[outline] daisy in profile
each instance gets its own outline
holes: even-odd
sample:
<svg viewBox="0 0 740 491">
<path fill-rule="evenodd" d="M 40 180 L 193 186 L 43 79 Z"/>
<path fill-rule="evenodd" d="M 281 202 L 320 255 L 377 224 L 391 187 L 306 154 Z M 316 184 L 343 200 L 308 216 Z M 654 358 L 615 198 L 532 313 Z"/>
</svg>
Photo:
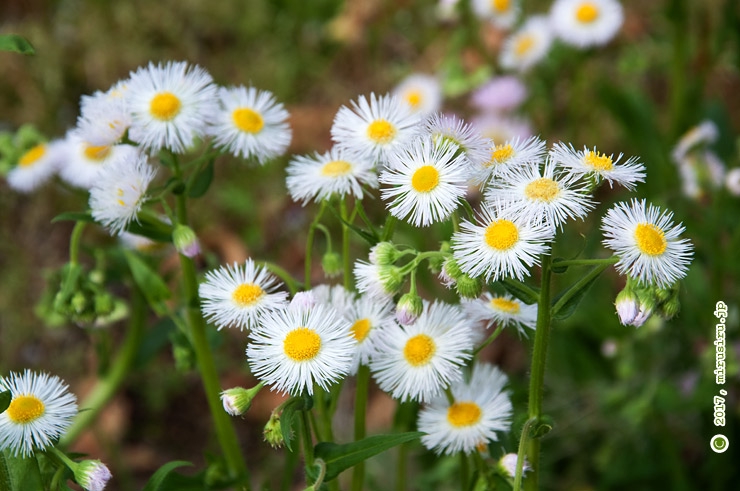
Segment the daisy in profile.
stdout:
<svg viewBox="0 0 740 491">
<path fill-rule="evenodd" d="M 628 204 L 621 201 L 608 211 L 602 222 L 602 229 L 605 237 L 603 242 L 606 247 L 614 251 L 619 258 L 616 267 L 620 274 L 626 274 L 644 284 L 654 284 L 662 288 L 668 287 L 686 275 L 692 256 L 692 245 L 688 239 L 679 237 L 685 229 L 681 224 L 674 226 L 671 212 L 663 212 L 652 204 L 647 206 L 645 200 L 638 201 L 634 199 Z"/>
<path fill-rule="evenodd" d="M 485 323 L 487 329 L 494 325 L 505 327 L 512 325 L 516 327 L 520 334 L 526 336 L 526 329 L 534 330 L 536 326 L 537 314 L 537 304 L 529 305 L 507 294 L 494 295 L 486 291 L 481 298 L 462 302 L 463 309 L 472 321 Z"/>
<path fill-rule="evenodd" d="M 470 382 L 452 385 L 451 390 L 454 402 L 448 401 L 447 397 L 437 397 L 419 412 L 417 428 L 426 434 L 421 437 L 421 441 L 424 446 L 438 454 L 454 455 L 459 452 L 470 453 L 475 452 L 479 445 L 498 440 L 497 432 L 505 433 L 509 431 L 513 409 L 508 392 L 503 390 L 507 382 L 507 376 L 495 366 L 485 363 L 476 363 L 473 368 Z"/>
<path fill-rule="evenodd" d="M 550 159 L 558 165 L 568 169 L 572 174 L 592 176 L 598 181 L 607 180 L 611 186 L 614 181 L 630 190 L 634 190 L 638 182 L 644 182 L 645 176 L 645 166 L 638 162 L 638 158 L 632 157 L 620 163 L 623 154 L 619 154 L 615 159 L 613 155 L 600 154 L 596 149 L 590 150 L 586 147 L 581 151 L 575 150 L 572 145 L 567 145 L 561 142 L 555 144 L 550 152 Z"/>
<path fill-rule="evenodd" d="M 447 219 L 459 205 L 459 199 L 463 197 L 467 190 L 468 170 L 467 161 L 464 155 L 458 153 L 458 147 L 452 144 L 440 146 L 435 144 L 429 137 L 416 140 L 411 146 L 392 157 L 387 168 L 380 174 L 379 181 L 388 186 L 381 190 L 381 198 L 387 202 L 387 207 L 391 215 L 407 221 L 417 227 L 427 226 Z"/>
<path fill-rule="evenodd" d="M 350 333 L 357 343 L 352 360 L 350 371 L 351 376 L 356 374 L 360 365 L 367 365 L 378 349 L 377 340 L 384 328 L 394 325 L 393 305 L 389 299 L 380 299 L 367 295 L 361 295 L 353 301 L 352 307 L 345 311 L 340 311 L 346 320 L 351 324 Z"/>
<path fill-rule="evenodd" d="M 495 26 L 502 29 L 508 29 L 512 27 L 516 21 L 520 9 L 519 0 L 473 0 L 471 6 L 474 14 L 480 19 L 489 21 Z"/>
<path fill-rule="evenodd" d="M 489 154 L 490 140 L 482 136 L 474 125 L 468 124 L 463 120 L 454 115 L 446 115 L 438 113 L 427 119 L 425 126 L 426 132 L 431 135 L 433 142 L 439 146 L 450 144 L 456 145 L 465 155 L 469 162 L 473 165 L 479 165 L 488 160 Z"/>
<path fill-rule="evenodd" d="M 68 386 L 58 377 L 26 370 L 23 374 L 11 372 L 8 377 L 0 377 L 0 392 L 10 391 L 11 401 L 7 409 L 0 414 L 0 451 L 8 450 L 11 455 L 25 457 L 32 455 L 35 450 L 43 450 L 50 446 L 63 435 L 70 426 L 78 411 L 76 397 L 68 391 Z"/>
<path fill-rule="evenodd" d="M 526 71 L 543 59 L 548 53 L 552 43 L 553 37 L 549 20 L 544 16 L 537 15 L 529 17 L 523 25 L 504 42 L 499 61 L 502 68 L 522 71 Z"/>
<path fill-rule="evenodd" d="M 125 144 L 115 145 L 94 145 L 84 140 L 78 132 L 72 131 L 65 140 L 66 151 L 64 158 L 59 167 L 59 176 L 65 181 L 71 185 L 79 188 L 88 189 L 96 184 L 101 170 L 105 164 L 118 160 L 133 161 L 138 155 L 139 151 L 135 146 Z"/>
<path fill-rule="evenodd" d="M 277 279 L 263 268 L 256 265 L 249 257 L 243 265 L 233 264 L 206 273 L 204 282 L 199 287 L 199 295 L 202 301 L 201 309 L 205 318 L 215 324 L 219 330 L 225 327 L 235 326 L 242 330 L 255 327 L 262 316 L 269 312 L 284 308 L 287 303 L 287 293 L 275 291 L 282 285 Z"/>
<path fill-rule="evenodd" d="M 374 93 L 368 98 L 360 96 L 356 102 L 352 101 L 352 107 L 342 106 L 335 117 L 331 132 L 332 138 L 340 149 L 356 152 L 380 162 L 384 164 L 390 156 L 409 143 L 418 132 L 419 115 L 415 114 L 408 105 L 389 95 L 377 97 Z"/>
<path fill-rule="evenodd" d="M 75 130 L 81 140 L 88 142 L 92 145 L 105 147 L 117 144 L 121 142 L 131 123 L 131 117 L 124 97 L 126 81 L 122 81 L 106 92 L 97 91 L 92 95 L 82 95 L 80 106 L 80 115 L 77 120 L 77 126 Z"/>
<path fill-rule="evenodd" d="M 590 46 L 597 46 L 604 45 L 614 37 L 622 25 L 624 18 L 623 10 L 621 4 L 615 0 L 557 0 L 552 4 L 550 15 L 553 30 L 556 36 L 567 44 L 583 48 Z"/>
<path fill-rule="evenodd" d="M 296 395 L 304 391 L 311 395 L 315 384 L 326 390 L 334 383 L 347 375 L 355 349 L 355 342 L 350 332 L 350 325 L 333 310 L 320 304 L 310 309 L 300 308 L 289 308 L 272 312 L 264 316 L 259 324 L 252 329 L 250 336 L 251 341 L 246 352 L 251 371 L 260 380 L 278 392 Z"/>
<path fill-rule="evenodd" d="M 222 87 L 217 90 L 220 107 L 207 131 L 214 139 L 216 145 L 227 150 L 237 157 L 249 158 L 254 157 L 262 164 L 283 154 L 289 146 L 292 136 L 292 131 L 288 123 L 289 114 L 282 104 L 277 101 L 271 92 L 238 86 L 239 87 Z"/>
<path fill-rule="evenodd" d="M 167 149 L 175 153 L 183 153 L 190 147 L 195 139 L 205 135 L 206 125 L 217 108 L 216 102 L 216 88 L 210 75 L 199 66 L 189 66 L 184 62 L 169 62 L 164 65 L 151 63 L 146 67 L 142 67 L 132 74 L 126 86 L 124 97 L 131 116 L 131 125 L 129 129 L 129 138 L 150 152 L 155 153 L 162 149 Z"/>
<path fill-rule="evenodd" d="M 94 219 L 111 230 L 112 234 L 119 234 L 123 232 L 131 221 L 135 220 L 146 198 L 145 194 L 148 186 L 154 178 L 156 171 L 148 164 L 147 157 L 141 153 L 137 152 L 125 156 L 125 158 L 114 160 L 103 166 L 98 174 L 96 183 L 90 190 L 89 205 Z"/>
<path fill-rule="evenodd" d="M 64 158 L 65 152 L 65 147 L 62 140 L 55 140 L 48 143 L 40 143 L 34 146 L 21 155 L 16 166 L 9 171 L 6 177 L 9 187 L 22 193 L 28 193 L 37 189 L 51 179 L 57 170 L 60 162 Z"/>
<path fill-rule="evenodd" d="M 440 84 L 436 77 L 423 74 L 412 74 L 399 83 L 391 94 L 410 107 L 413 113 L 419 114 L 423 116 L 429 115 L 439 110 L 442 104 L 442 100 L 443 96 Z"/>
<path fill-rule="evenodd" d="M 452 235 L 453 256 L 462 271 L 473 277 L 484 276 L 487 282 L 512 277 L 520 280 L 529 275 L 529 268 L 539 263 L 539 256 L 549 250 L 547 243 L 553 239 L 553 231 L 548 225 L 532 223 L 520 213 L 513 212 L 512 208 L 498 203 L 483 205 L 476 224 L 465 220 L 460 225 L 460 231 Z"/>
<path fill-rule="evenodd" d="M 412 326 L 403 326 L 393 323 L 384 328 L 377 340 L 378 346 L 377 353 L 370 361 L 370 369 L 379 387 L 394 398 L 402 401 L 411 400 L 426 402 L 452 384 L 462 379 L 461 367 L 471 356 L 470 351 L 472 347 L 471 326 L 459 307 L 435 301 L 434 303 L 425 302 L 423 312 Z"/>
<path fill-rule="evenodd" d="M 517 137 L 501 143 L 491 142 L 488 148 L 486 159 L 473 166 L 472 175 L 472 182 L 477 185 L 484 185 L 494 178 L 508 175 L 513 170 L 530 165 L 538 165 L 543 161 L 545 154 L 545 142 L 538 137 L 534 136 L 524 139 Z"/>
<path fill-rule="evenodd" d="M 536 165 L 521 166 L 509 173 L 504 181 L 494 181 L 485 194 L 489 201 L 499 200 L 510 203 L 514 212 L 521 215 L 528 221 L 547 224 L 555 229 L 561 228 L 567 219 L 584 218 L 594 205 L 578 175 L 558 170 L 554 161 L 548 160 L 544 166 Z"/>
<path fill-rule="evenodd" d="M 317 153 L 312 156 L 299 156 L 292 159 L 288 165 L 286 182 L 289 193 L 294 201 L 303 201 L 304 205 L 312 200 L 316 202 L 329 199 L 333 195 L 344 196 L 351 195 L 358 199 L 363 199 L 363 185 L 373 189 L 378 187 L 377 175 L 373 169 L 374 163 L 370 158 L 335 148 L 321 155 Z"/>
</svg>

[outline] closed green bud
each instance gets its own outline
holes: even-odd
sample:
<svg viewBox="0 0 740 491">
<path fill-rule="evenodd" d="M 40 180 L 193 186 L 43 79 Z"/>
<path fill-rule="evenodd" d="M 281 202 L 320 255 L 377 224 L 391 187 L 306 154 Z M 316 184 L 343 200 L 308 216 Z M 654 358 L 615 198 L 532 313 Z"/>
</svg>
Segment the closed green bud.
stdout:
<svg viewBox="0 0 740 491">
<path fill-rule="evenodd" d="M 87 300 L 84 293 L 80 291 L 76 291 L 73 296 L 70 303 L 74 313 L 80 314 L 84 312 L 86 308 L 87 304 Z"/>
<path fill-rule="evenodd" d="M 186 225 L 178 224 L 174 229 L 172 236 L 174 246 L 180 254 L 190 258 L 197 256 L 200 252 L 200 247 L 198 239 L 194 231 Z"/>
<path fill-rule="evenodd" d="M 379 279 L 384 292 L 390 295 L 393 295 L 399 291 L 404 281 L 404 276 L 401 272 L 401 268 L 391 265 L 386 266 L 379 266 Z"/>
<path fill-rule="evenodd" d="M 284 441 L 280 419 L 280 414 L 273 411 L 267 423 L 264 428 L 263 433 L 264 440 L 274 448 L 279 448 L 283 446 L 285 442 Z"/>
<path fill-rule="evenodd" d="M 387 241 L 377 242 L 377 244 L 371 248 L 369 256 L 370 261 L 374 264 L 382 266 L 386 266 L 394 264 L 400 256 L 400 253 L 392 243 Z"/>
<path fill-rule="evenodd" d="M 676 316 L 680 311 L 680 301 L 678 296 L 674 296 L 674 297 L 660 305 L 659 311 L 661 316 L 666 320 L 669 320 Z"/>
<path fill-rule="evenodd" d="M 114 304 L 112 296 L 106 292 L 102 292 L 95 295 L 94 300 L 94 307 L 96 316 L 106 316 L 110 314 L 113 310 Z"/>
<path fill-rule="evenodd" d="M 75 481 L 87 491 L 100 491 L 104 490 L 108 482 L 112 476 L 107 466 L 98 460 L 86 460 L 79 463 L 73 470 Z"/>
<path fill-rule="evenodd" d="M 322 260 L 322 266 L 325 276 L 330 278 L 338 276 L 342 273 L 342 263 L 340 255 L 335 252 L 331 251 L 324 254 Z"/>
<path fill-rule="evenodd" d="M 262 382 L 250 389 L 246 389 L 239 387 L 228 389 L 222 392 L 220 396 L 225 411 L 232 416 L 240 416 L 249 410 L 253 399 L 262 388 L 264 384 Z"/>
<path fill-rule="evenodd" d="M 414 324 L 423 311 L 423 303 L 421 298 L 415 293 L 405 293 L 399 300 L 396 307 L 396 320 L 402 325 L 406 326 Z"/>
<path fill-rule="evenodd" d="M 467 274 L 463 274 L 458 277 L 455 284 L 455 288 L 457 292 L 461 297 L 469 299 L 475 299 L 479 297 L 483 290 L 483 281 L 479 278 L 473 278 Z"/>
</svg>

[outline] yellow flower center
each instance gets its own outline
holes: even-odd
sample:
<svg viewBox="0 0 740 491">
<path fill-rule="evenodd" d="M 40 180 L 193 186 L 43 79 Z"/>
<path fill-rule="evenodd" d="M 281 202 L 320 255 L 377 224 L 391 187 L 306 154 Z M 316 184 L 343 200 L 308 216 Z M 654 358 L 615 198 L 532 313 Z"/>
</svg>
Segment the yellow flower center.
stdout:
<svg viewBox="0 0 740 491">
<path fill-rule="evenodd" d="M 491 0 L 491 7 L 492 7 L 494 11 L 501 12 L 505 12 L 509 10 L 510 6 L 510 0 Z"/>
<path fill-rule="evenodd" d="M 422 101 L 422 95 L 420 91 L 416 90 L 411 90 L 405 94 L 405 99 L 408 104 L 413 108 L 417 108 Z"/>
<path fill-rule="evenodd" d="M 351 328 L 351 331 L 355 339 L 359 342 L 364 341 L 368 334 L 371 328 L 371 324 L 369 319 L 365 318 L 359 320 L 355 322 Z"/>
<path fill-rule="evenodd" d="M 518 37 L 516 41 L 514 46 L 514 50 L 515 54 L 519 57 L 523 56 L 533 48 L 535 44 L 535 38 L 531 35 L 526 34 Z"/>
<path fill-rule="evenodd" d="M 473 402 L 466 401 L 462 402 L 456 402 L 449 407 L 447 414 L 447 419 L 450 424 L 455 427 L 463 427 L 473 425 L 479 421 L 482 415 L 482 412 L 479 406 Z"/>
<path fill-rule="evenodd" d="M 31 423 L 45 414 L 45 406 L 43 402 L 33 395 L 21 395 L 13 399 L 6 411 L 9 419 L 15 423 L 22 424 Z"/>
<path fill-rule="evenodd" d="M 411 182 L 412 188 L 418 192 L 427 192 L 431 191 L 437 187 L 439 183 L 439 173 L 435 167 L 430 165 L 426 165 L 417 169 L 413 174 Z"/>
<path fill-rule="evenodd" d="M 352 168 L 350 163 L 342 160 L 338 160 L 336 161 L 332 161 L 327 163 L 322 167 L 321 172 L 322 175 L 328 177 L 339 177 L 348 174 Z"/>
<path fill-rule="evenodd" d="M 305 361 L 313 359 L 319 353 L 321 346 L 321 337 L 314 331 L 305 327 L 299 327 L 288 333 L 283 343 L 284 353 L 291 359 L 295 361 Z"/>
<path fill-rule="evenodd" d="M 372 122 L 367 129 L 367 136 L 374 142 L 380 144 L 387 144 L 395 138 L 396 131 L 395 127 L 389 122 L 383 119 L 379 119 Z"/>
<path fill-rule="evenodd" d="M 526 197 L 532 200 L 545 202 L 549 203 L 556 199 L 560 194 L 560 189 L 557 182 L 549 178 L 539 178 L 529 183 L 525 188 L 524 192 Z"/>
<path fill-rule="evenodd" d="M 150 102 L 150 113 L 157 119 L 163 121 L 170 121 L 178 115 L 182 106 L 180 99 L 175 95 L 169 92 L 162 92 L 155 95 Z"/>
<path fill-rule="evenodd" d="M 657 256 L 663 254 L 668 246 L 663 231 L 651 223 L 639 223 L 635 229 L 634 236 L 637 246 L 642 253 L 652 256 Z"/>
<path fill-rule="evenodd" d="M 409 364 L 415 367 L 421 366 L 427 364 L 431 359 L 436 351 L 436 346 L 432 338 L 425 334 L 417 334 L 407 341 L 403 351 L 404 357 Z"/>
<path fill-rule="evenodd" d="M 495 164 L 500 164 L 505 162 L 511 158 L 515 153 L 513 147 L 509 144 L 496 145 L 493 150 L 491 156 L 491 160 L 490 165 Z"/>
<path fill-rule="evenodd" d="M 588 151 L 584 158 L 585 163 L 590 166 L 597 170 L 602 171 L 608 171 L 613 169 L 613 163 L 611 157 L 604 154 L 600 154 L 597 152 L 592 151 Z"/>
<path fill-rule="evenodd" d="M 493 307 L 498 310 L 507 313 L 511 314 L 515 314 L 519 313 L 520 309 L 520 305 L 516 300 L 511 300 L 501 297 L 494 297 L 490 302 Z"/>
<path fill-rule="evenodd" d="M 231 298 L 241 307 L 245 307 L 253 305 L 261 299 L 265 292 L 259 285 L 252 283 L 240 284 L 234 291 Z"/>
<path fill-rule="evenodd" d="M 485 235 L 485 241 L 487 245 L 494 249 L 501 251 L 507 250 L 516 244 L 519 239 L 518 227 L 511 221 L 504 219 L 500 219 L 493 222 L 486 228 Z"/>
<path fill-rule="evenodd" d="M 599 10 L 598 6 L 593 3 L 589 2 L 584 2 L 577 8 L 576 13 L 576 18 L 579 22 L 584 23 L 591 23 L 595 21 L 599 16 Z"/>
<path fill-rule="evenodd" d="M 261 115 L 252 109 L 246 108 L 240 108 L 233 111 L 232 116 L 234 124 L 243 132 L 255 134 L 262 130 L 264 126 L 264 121 Z"/>
<path fill-rule="evenodd" d="M 99 146 L 86 145 L 85 148 L 84 153 L 87 158 L 91 160 L 97 160 L 99 161 L 104 159 L 110 154 L 111 147 L 107 145 Z"/>
<path fill-rule="evenodd" d="M 20 158 L 19 162 L 19 166 L 24 167 L 31 166 L 46 154 L 46 145 L 42 144 L 39 144 L 29 150 Z"/>
</svg>

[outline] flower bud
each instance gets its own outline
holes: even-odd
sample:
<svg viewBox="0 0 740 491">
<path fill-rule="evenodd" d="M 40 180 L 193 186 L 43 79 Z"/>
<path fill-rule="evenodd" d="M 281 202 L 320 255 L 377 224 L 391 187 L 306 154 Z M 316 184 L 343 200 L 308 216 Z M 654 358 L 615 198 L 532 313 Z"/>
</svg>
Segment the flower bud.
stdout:
<svg viewBox="0 0 740 491">
<path fill-rule="evenodd" d="M 199 242 L 195 233 L 191 228 L 185 225 L 179 224 L 174 229 L 172 237 L 175 247 L 179 253 L 187 257 L 192 258 L 196 256 L 200 253 L 200 247 Z"/>
<path fill-rule="evenodd" d="M 87 491 L 101 491 L 105 489 L 107 483 L 112 476 L 108 468 L 100 460 L 86 460 L 81 462 L 73 469 L 75 481 Z"/>
<path fill-rule="evenodd" d="M 502 474 L 507 477 L 513 479 L 515 478 L 518 459 L 518 455 L 515 453 L 510 453 L 505 455 L 499 460 L 498 467 Z M 526 459 L 523 464 L 522 471 L 522 476 L 531 469 Z"/>
<path fill-rule="evenodd" d="M 453 257 L 448 257 L 444 262 L 440 271 L 439 276 L 440 281 L 448 288 L 451 288 L 456 282 L 459 277 L 463 275 L 463 273 L 459 266 L 457 262 Z"/>
<path fill-rule="evenodd" d="M 621 323 L 626 326 L 632 324 L 639 314 L 640 310 L 639 301 L 637 297 L 629 287 L 625 287 L 617 296 L 615 302 L 616 309 Z"/>
<path fill-rule="evenodd" d="M 371 248 L 369 255 L 369 259 L 371 263 L 382 266 L 386 266 L 394 264 L 400 256 L 399 252 L 393 244 L 393 243 L 386 241 L 379 242 Z"/>
<path fill-rule="evenodd" d="M 455 288 L 457 292 L 461 297 L 469 299 L 476 299 L 482 294 L 483 288 L 483 281 L 479 278 L 474 278 L 466 274 L 462 274 L 456 279 Z"/>
<path fill-rule="evenodd" d="M 322 268 L 326 277 L 332 278 L 337 276 L 342 273 L 342 263 L 340 255 L 335 252 L 331 251 L 325 253 L 322 258 Z"/>
<path fill-rule="evenodd" d="M 402 325 L 406 326 L 414 324 L 423 311 L 423 303 L 421 298 L 415 293 L 406 293 L 399 300 L 396 307 L 396 320 Z"/>
<path fill-rule="evenodd" d="M 381 286 L 384 292 L 389 295 L 393 295 L 399 291 L 404 281 L 404 277 L 399 267 L 391 265 L 386 266 L 379 266 L 378 275 Z"/>
<path fill-rule="evenodd" d="M 262 382 L 250 389 L 245 389 L 241 387 L 236 387 L 222 391 L 221 394 L 221 400 L 225 411 L 232 416 L 240 416 L 249 410 L 253 399 L 262 388 L 264 384 Z"/>
<path fill-rule="evenodd" d="M 280 413 L 273 411 L 267 423 L 264 428 L 263 433 L 264 440 L 274 448 L 279 448 L 283 446 L 284 442 L 280 418 Z"/>
</svg>

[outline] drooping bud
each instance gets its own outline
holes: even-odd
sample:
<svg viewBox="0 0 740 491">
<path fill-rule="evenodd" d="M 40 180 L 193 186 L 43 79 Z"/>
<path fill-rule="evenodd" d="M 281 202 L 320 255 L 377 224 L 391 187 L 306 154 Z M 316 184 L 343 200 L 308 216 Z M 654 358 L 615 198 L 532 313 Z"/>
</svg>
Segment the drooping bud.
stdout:
<svg viewBox="0 0 740 491">
<path fill-rule="evenodd" d="M 280 412 L 273 411 L 267 423 L 264 428 L 263 433 L 264 440 L 274 448 L 279 448 L 283 446 L 284 442 L 280 418 Z"/>
<path fill-rule="evenodd" d="M 483 282 L 480 277 L 474 278 L 464 273 L 456 278 L 455 288 L 457 292 L 462 298 L 475 299 L 481 295 L 483 290 Z"/>
<path fill-rule="evenodd" d="M 75 481 L 87 491 L 100 491 L 104 490 L 108 482 L 112 476 L 110 471 L 105 464 L 98 460 L 86 460 L 81 462 L 73 469 Z"/>
<path fill-rule="evenodd" d="M 369 260 L 374 264 L 382 266 L 386 266 L 394 264 L 399 259 L 400 255 L 393 243 L 387 241 L 377 242 L 377 244 L 371 248 L 369 255 Z"/>
<path fill-rule="evenodd" d="M 324 253 L 322 260 L 322 268 L 326 277 L 331 278 L 338 276 L 342 273 L 342 263 L 340 255 L 338 253 L 331 251 Z"/>
<path fill-rule="evenodd" d="M 423 311 L 423 303 L 421 297 L 414 293 L 409 292 L 403 295 L 399 300 L 396 307 L 396 320 L 402 325 L 406 326 L 414 324 Z"/>
<path fill-rule="evenodd" d="M 175 247 L 179 253 L 187 257 L 192 258 L 200 254 L 200 245 L 197 237 L 194 231 L 186 225 L 179 224 L 175 226 L 172 236 Z"/>
<path fill-rule="evenodd" d="M 264 384 L 261 382 L 251 389 L 247 389 L 240 387 L 236 387 L 222 391 L 221 394 L 221 399 L 225 411 L 232 416 L 240 416 L 249 410 L 253 399 L 262 388 Z"/>
</svg>

